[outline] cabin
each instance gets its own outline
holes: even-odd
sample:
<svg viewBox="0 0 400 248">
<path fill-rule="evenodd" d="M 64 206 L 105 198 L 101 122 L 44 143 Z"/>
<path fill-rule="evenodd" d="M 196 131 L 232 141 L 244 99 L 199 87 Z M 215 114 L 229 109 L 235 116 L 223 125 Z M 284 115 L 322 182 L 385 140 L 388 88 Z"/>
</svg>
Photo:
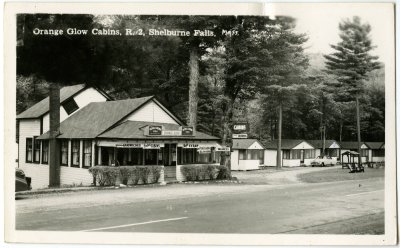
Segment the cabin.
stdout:
<svg viewBox="0 0 400 248">
<path fill-rule="evenodd" d="M 316 148 L 311 144 L 305 140 L 291 139 L 282 139 L 281 145 L 282 149 L 281 153 L 282 163 L 283 166 L 292 167 L 299 166 L 303 164 L 307 165 L 311 165 L 311 162 L 315 159 L 316 155 Z M 276 166 L 277 154 L 278 140 L 274 140 L 270 141 L 264 143 L 265 151 L 264 155 L 265 159 L 265 166 Z"/>
<path fill-rule="evenodd" d="M 260 165 L 264 165 L 264 146 L 256 139 L 232 139 L 231 160 L 231 170 L 236 171 L 258 170 Z"/>
<path fill-rule="evenodd" d="M 73 99 L 78 107 L 73 112 L 65 110 L 65 113 L 61 114 L 60 133 L 57 138 L 60 142 L 61 185 L 92 185 L 93 179 L 87 169 L 93 166 L 100 165 L 116 166 L 120 165 L 133 166 L 137 165 L 146 166 L 161 166 L 163 170 L 161 181 L 173 180 L 180 181 L 184 180 L 179 168 L 186 164 L 218 164 L 217 150 L 219 138 L 196 131 L 193 127 L 189 127 L 152 96 L 132 99 L 113 101 L 95 89 L 84 87 L 73 94 L 68 87 L 63 87 L 60 92 L 62 108 L 75 104 L 65 104 Z M 49 154 L 48 109 L 48 97 L 45 104 L 41 102 L 17 116 L 20 131 L 19 144 L 19 167 L 24 170 L 26 175 L 32 178 L 32 188 L 44 188 L 49 186 L 49 173 L 48 158 Z M 80 101 L 82 94 L 86 97 L 83 105 Z M 85 94 L 87 88 L 91 94 Z"/>
<path fill-rule="evenodd" d="M 336 159 L 336 161 L 340 161 L 340 146 L 338 142 L 334 140 L 325 140 L 325 145 L 323 140 L 308 140 L 306 141 L 312 145 L 312 146 L 316 148 L 316 157 L 322 155 L 323 153 L 323 149 L 325 146 L 325 155 L 330 157 L 334 159 Z"/>
<path fill-rule="evenodd" d="M 346 141 L 342 142 L 339 142 L 340 147 L 341 147 L 340 151 L 341 155 L 344 153 L 350 151 L 359 153 L 358 152 L 358 142 L 356 141 Z M 361 162 L 364 163 L 369 161 L 369 149 L 365 142 L 361 142 L 361 154 L 360 152 L 361 158 Z M 342 163 L 348 163 L 351 161 L 348 161 L 347 156 L 344 156 L 343 159 Z M 355 163 L 359 162 L 358 161 L 358 157 L 355 157 L 354 160 Z"/>
<path fill-rule="evenodd" d="M 385 161 L 385 146 L 384 142 L 365 142 L 366 146 L 369 148 L 368 155 L 368 161 L 371 162 L 381 162 Z"/>
</svg>

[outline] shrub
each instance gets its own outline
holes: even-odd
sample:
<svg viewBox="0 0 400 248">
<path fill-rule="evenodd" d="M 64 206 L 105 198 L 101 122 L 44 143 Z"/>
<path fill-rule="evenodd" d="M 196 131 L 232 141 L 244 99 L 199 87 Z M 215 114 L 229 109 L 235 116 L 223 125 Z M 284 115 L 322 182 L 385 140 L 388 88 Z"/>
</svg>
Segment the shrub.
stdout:
<svg viewBox="0 0 400 248">
<path fill-rule="evenodd" d="M 218 168 L 218 172 L 217 179 L 230 179 L 230 175 L 228 167 L 227 167 L 223 165 L 219 165 Z"/>
<path fill-rule="evenodd" d="M 120 169 L 119 170 L 120 178 L 122 182 L 122 184 L 123 184 L 127 185 L 129 180 L 131 176 L 132 170 L 130 167 L 126 166 L 122 166 L 118 168 Z"/>
<path fill-rule="evenodd" d="M 195 171 L 195 166 L 193 165 L 182 165 L 180 169 L 182 174 L 183 174 L 184 178 L 185 176 L 186 181 L 193 181 L 197 178 L 195 178 L 195 174 L 194 169 Z"/>
<path fill-rule="evenodd" d="M 115 185 L 116 178 L 118 177 L 119 173 L 119 168 L 115 167 L 105 166 L 95 166 L 88 169 L 89 173 L 91 173 L 96 180 L 100 186 L 113 185 Z"/>
<path fill-rule="evenodd" d="M 130 177 L 132 181 L 133 184 L 136 185 L 137 185 L 140 179 L 140 171 L 138 167 L 134 166 L 133 168 L 132 166 Z"/>
<path fill-rule="evenodd" d="M 139 176 L 143 183 L 143 184 L 147 184 L 148 183 L 148 179 L 151 172 L 149 168 L 147 167 L 140 167 L 138 168 L 139 172 Z"/>
<path fill-rule="evenodd" d="M 208 177 L 210 180 L 214 180 L 215 179 L 215 175 L 218 170 L 217 169 L 215 165 L 206 165 L 205 173 Z"/>
<path fill-rule="evenodd" d="M 161 176 L 161 172 L 162 168 L 159 166 L 153 166 L 151 167 L 152 181 L 153 183 L 157 183 L 159 180 Z"/>
</svg>

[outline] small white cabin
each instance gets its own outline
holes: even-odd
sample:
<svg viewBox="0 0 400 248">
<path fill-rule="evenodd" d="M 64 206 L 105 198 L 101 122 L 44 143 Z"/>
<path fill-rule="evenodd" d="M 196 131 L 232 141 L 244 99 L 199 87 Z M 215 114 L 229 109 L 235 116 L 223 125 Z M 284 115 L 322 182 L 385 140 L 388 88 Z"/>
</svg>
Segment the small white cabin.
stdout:
<svg viewBox="0 0 400 248">
<path fill-rule="evenodd" d="M 281 151 L 282 165 L 284 166 L 291 167 L 300 166 L 301 164 L 310 165 L 312 161 L 316 158 L 317 154 L 316 153 L 316 148 L 308 142 L 304 140 L 282 139 L 281 147 Z M 277 154 L 278 140 L 274 140 L 266 143 L 265 146 L 265 165 L 270 166 L 276 166 L 277 160 Z"/>
<path fill-rule="evenodd" d="M 232 139 L 231 166 L 231 170 L 238 171 L 257 170 L 264 162 L 264 146 L 256 139 Z"/>
</svg>

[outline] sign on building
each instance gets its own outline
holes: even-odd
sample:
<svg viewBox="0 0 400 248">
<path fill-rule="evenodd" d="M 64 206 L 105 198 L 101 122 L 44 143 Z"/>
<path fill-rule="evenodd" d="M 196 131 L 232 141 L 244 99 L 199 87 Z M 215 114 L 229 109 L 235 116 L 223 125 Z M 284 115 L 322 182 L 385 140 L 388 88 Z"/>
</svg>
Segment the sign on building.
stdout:
<svg viewBox="0 0 400 248">
<path fill-rule="evenodd" d="M 144 145 L 143 144 L 135 143 L 125 143 L 123 144 L 116 144 L 116 147 L 120 147 L 131 148 L 143 148 Z"/>
<path fill-rule="evenodd" d="M 232 138 L 247 138 L 248 137 L 247 134 L 232 134 Z"/>
<path fill-rule="evenodd" d="M 230 152 L 230 147 L 218 147 L 217 146 L 216 151 L 221 152 Z"/>
<path fill-rule="evenodd" d="M 211 153 L 211 147 L 199 147 L 197 150 L 198 153 Z"/>
<path fill-rule="evenodd" d="M 190 126 L 186 126 L 182 127 L 182 135 L 185 136 L 193 136 L 194 132 L 194 128 Z"/>
<path fill-rule="evenodd" d="M 163 132 L 162 130 L 162 135 L 165 136 L 180 136 L 182 135 L 182 131 L 178 130 L 164 130 Z"/>
<path fill-rule="evenodd" d="M 149 135 L 162 135 L 162 126 L 149 126 Z"/>
<path fill-rule="evenodd" d="M 146 145 L 145 143 L 143 148 L 146 149 L 161 149 L 159 148 L 164 147 L 164 144 L 148 143 Z"/>
<path fill-rule="evenodd" d="M 199 146 L 199 144 L 182 144 L 182 147 L 185 148 L 189 149 L 190 148 L 198 148 Z"/>
</svg>

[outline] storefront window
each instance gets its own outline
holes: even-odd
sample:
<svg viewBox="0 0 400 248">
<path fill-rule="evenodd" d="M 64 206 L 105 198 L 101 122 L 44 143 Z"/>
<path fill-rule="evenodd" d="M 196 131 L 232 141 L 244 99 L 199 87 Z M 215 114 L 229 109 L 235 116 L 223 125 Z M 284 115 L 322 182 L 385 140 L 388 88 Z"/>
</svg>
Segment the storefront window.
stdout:
<svg viewBox="0 0 400 248">
<path fill-rule="evenodd" d="M 72 140 L 71 144 L 72 148 L 72 166 L 79 167 L 79 163 L 80 147 L 80 141 L 78 140 Z"/>
<path fill-rule="evenodd" d="M 67 166 L 68 164 L 68 141 L 66 140 L 62 140 L 61 143 L 61 165 Z"/>
<path fill-rule="evenodd" d="M 48 162 L 48 158 L 49 144 L 48 140 L 43 140 L 42 143 L 42 162 L 43 164 L 47 164 Z"/>
<path fill-rule="evenodd" d="M 146 149 L 144 150 L 145 152 L 145 165 L 156 165 L 157 163 L 157 159 L 158 149 Z"/>
<path fill-rule="evenodd" d="M 83 167 L 89 167 L 91 166 L 92 152 L 92 142 L 89 140 L 84 140 L 83 143 Z"/>
</svg>

